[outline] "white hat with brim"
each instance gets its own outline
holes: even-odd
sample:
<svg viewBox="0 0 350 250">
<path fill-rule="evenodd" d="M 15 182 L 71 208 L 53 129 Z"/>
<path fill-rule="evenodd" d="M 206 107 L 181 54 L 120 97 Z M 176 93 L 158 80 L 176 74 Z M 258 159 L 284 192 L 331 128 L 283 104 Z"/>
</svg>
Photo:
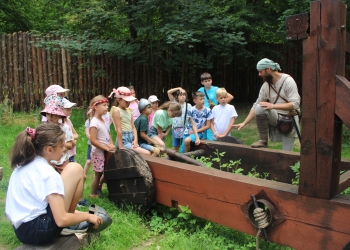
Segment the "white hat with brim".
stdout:
<svg viewBox="0 0 350 250">
<path fill-rule="evenodd" d="M 58 93 L 64 93 L 71 90 L 67 89 L 66 89 L 62 87 L 59 85 L 52 85 L 48 87 L 45 91 L 46 96 L 50 96 Z"/>
<path fill-rule="evenodd" d="M 156 97 L 158 96 L 152 95 L 150 96 L 149 96 L 148 100 L 152 103 L 156 101 L 161 101 Z"/>
<path fill-rule="evenodd" d="M 68 100 L 69 99 L 64 98 L 63 101 L 64 108 L 73 108 L 71 107 L 78 105 L 75 103 L 73 103 Z"/>
</svg>

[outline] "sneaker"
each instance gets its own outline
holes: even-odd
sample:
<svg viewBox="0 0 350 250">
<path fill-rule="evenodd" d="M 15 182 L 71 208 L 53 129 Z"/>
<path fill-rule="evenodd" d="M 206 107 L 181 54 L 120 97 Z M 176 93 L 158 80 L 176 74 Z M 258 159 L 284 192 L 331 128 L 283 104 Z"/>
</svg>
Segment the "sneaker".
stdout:
<svg viewBox="0 0 350 250">
<path fill-rule="evenodd" d="M 64 228 L 63 229 L 60 234 L 63 235 L 70 235 L 76 233 L 84 233 L 88 230 L 89 224 L 87 221 L 83 221 L 83 222 Z"/>
<path fill-rule="evenodd" d="M 86 207 L 90 205 L 90 202 L 89 202 L 84 198 L 79 201 L 77 206 L 80 207 Z"/>
<path fill-rule="evenodd" d="M 265 142 L 258 140 L 260 141 L 255 142 L 250 146 L 253 148 L 267 148 L 267 142 Z"/>
<path fill-rule="evenodd" d="M 103 195 L 101 188 L 97 188 L 97 195 L 101 198 Z"/>
</svg>

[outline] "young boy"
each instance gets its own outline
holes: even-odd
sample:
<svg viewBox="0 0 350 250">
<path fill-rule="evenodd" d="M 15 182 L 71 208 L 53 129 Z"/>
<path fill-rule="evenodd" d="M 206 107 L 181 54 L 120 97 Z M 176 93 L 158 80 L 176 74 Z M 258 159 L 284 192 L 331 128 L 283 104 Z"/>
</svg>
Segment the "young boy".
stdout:
<svg viewBox="0 0 350 250">
<path fill-rule="evenodd" d="M 200 139 L 204 138 L 204 133 L 205 135 L 206 130 L 210 128 L 212 119 L 213 117 L 212 112 L 209 108 L 204 106 L 204 94 L 198 91 L 192 94 L 193 101 L 195 104 L 188 112 L 188 118 L 190 116 L 191 124 L 186 127 L 184 133 L 183 141 L 180 150 L 181 153 L 188 152 L 190 151 L 190 142 L 195 142 L 197 146 L 200 142 Z"/>
<path fill-rule="evenodd" d="M 218 104 L 216 97 L 216 92 L 218 88 L 217 86 L 212 86 L 212 77 L 209 73 L 205 72 L 206 73 L 202 73 L 200 77 L 203 87 L 199 88 L 198 91 L 204 93 L 204 106 L 212 109 L 214 106 Z M 211 130 L 212 129 L 208 129 L 205 138 L 208 140 L 213 140 L 213 134 Z M 234 98 L 231 94 L 227 93 L 228 97 L 227 99 L 227 103 L 230 103 L 233 99 Z"/>
<path fill-rule="evenodd" d="M 158 156 L 160 152 L 159 148 L 151 146 L 151 144 L 155 145 L 156 146 L 157 145 L 156 141 L 155 141 L 148 137 L 147 132 L 148 134 L 148 122 L 149 116 L 152 112 L 152 103 L 146 99 L 142 98 L 139 102 L 138 106 L 140 114 L 140 115 L 135 121 L 135 125 L 137 132 L 138 143 L 140 147 L 149 151 L 152 157 L 153 156 Z"/>
<path fill-rule="evenodd" d="M 228 98 L 229 100 L 228 94 L 225 88 L 218 88 L 216 92 L 216 98 L 219 104 L 215 106 L 212 110 L 213 116 L 213 121 L 211 124 L 211 129 L 213 133 L 213 136 L 214 140 L 227 136 L 230 136 L 230 133 L 233 125 L 238 115 L 233 105 L 228 104 Z"/>
</svg>

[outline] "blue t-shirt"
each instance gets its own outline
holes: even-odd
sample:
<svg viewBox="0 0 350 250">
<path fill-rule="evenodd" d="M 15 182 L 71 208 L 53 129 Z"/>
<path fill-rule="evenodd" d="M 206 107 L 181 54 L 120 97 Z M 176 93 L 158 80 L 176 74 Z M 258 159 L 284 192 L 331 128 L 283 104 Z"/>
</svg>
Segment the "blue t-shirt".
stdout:
<svg viewBox="0 0 350 250">
<path fill-rule="evenodd" d="M 195 122 L 197 126 L 197 129 L 199 129 L 205 126 L 206 125 L 206 121 L 209 120 L 213 119 L 213 117 L 212 110 L 207 107 L 203 107 L 203 109 L 199 111 L 196 107 L 197 106 L 193 106 L 192 108 L 188 110 L 187 116 L 192 118 Z M 185 129 L 184 134 L 188 134 L 188 132 L 192 130 L 192 123 L 188 123 Z"/>
<path fill-rule="evenodd" d="M 210 100 L 217 105 L 218 103 L 218 101 L 216 99 L 216 92 L 218 88 L 217 86 L 210 86 L 212 87 L 208 90 L 206 90 L 206 92 Z M 209 102 L 208 104 L 208 99 L 204 91 L 204 89 L 206 88 L 202 87 L 198 89 L 198 91 L 204 93 L 204 106 L 206 107 L 210 107 Z"/>
</svg>

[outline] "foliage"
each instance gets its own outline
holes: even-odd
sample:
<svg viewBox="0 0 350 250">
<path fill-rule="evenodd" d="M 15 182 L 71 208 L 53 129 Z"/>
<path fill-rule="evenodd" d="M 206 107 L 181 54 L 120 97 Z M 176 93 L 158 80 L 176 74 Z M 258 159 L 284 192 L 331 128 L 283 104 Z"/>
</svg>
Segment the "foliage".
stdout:
<svg viewBox="0 0 350 250">
<path fill-rule="evenodd" d="M 299 185 L 300 173 L 300 161 L 296 162 L 293 166 L 290 166 L 290 167 L 295 174 L 295 178 L 292 179 L 292 184 L 295 185 Z"/>
<path fill-rule="evenodd" d="M 0 123 L 2 125 L 11 125 L 13 122 L 13 102 L 6 97 L 3 102 L 0 103 L 0 118 L 1 116 Z"/>
<path fill-rule="evenodd" d="M 350 145 L 350 128 L 343 124 L 342 140 L 343 143 L 347 145 Z"/>
</svg>

